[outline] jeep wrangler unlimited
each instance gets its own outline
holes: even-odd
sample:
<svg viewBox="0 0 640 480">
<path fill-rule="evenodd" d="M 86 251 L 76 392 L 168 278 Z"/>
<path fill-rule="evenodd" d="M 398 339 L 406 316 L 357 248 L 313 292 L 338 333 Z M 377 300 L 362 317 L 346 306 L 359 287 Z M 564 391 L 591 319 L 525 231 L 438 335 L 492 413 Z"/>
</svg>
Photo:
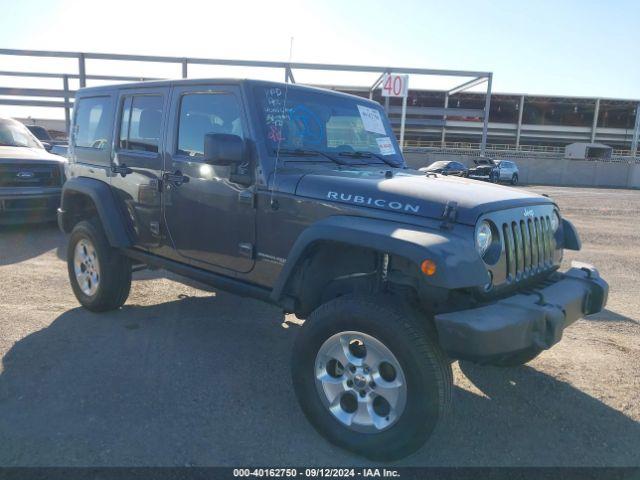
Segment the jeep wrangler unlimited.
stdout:
<svg viewBox="0 0 640 480">
<path fill-rule="evenodd" d="M 580 317 L 602 310 L 609 290 L 594 268 L 584 264 L 560 273 L 563 249 L 580 249 L 579 234 L 548 197 L 464 178 L 408 170 L 384 111 L 377 103 L 355 96 L 295 85 L 245 80 L 178 80 L 87 88 L 77 92 L 66 181 L 59 213 L 59 227 L 70 234 L 67 259 L 71 286 L 80 303 L 91 311 L 115 310 L 126 302 L 134 268 L 161 268 L 237 294 L 261 299 L 305 319 L 292 354 L 292 381 L 302 409 L 315 428 L 331 442 L 373 459 L 392 460 L 414 452 L 425 442 L 450 405 L 452 384 L 452 358 L 503 366 L 524 364 L 559 341 L 565 328 Z"/>
</svg>

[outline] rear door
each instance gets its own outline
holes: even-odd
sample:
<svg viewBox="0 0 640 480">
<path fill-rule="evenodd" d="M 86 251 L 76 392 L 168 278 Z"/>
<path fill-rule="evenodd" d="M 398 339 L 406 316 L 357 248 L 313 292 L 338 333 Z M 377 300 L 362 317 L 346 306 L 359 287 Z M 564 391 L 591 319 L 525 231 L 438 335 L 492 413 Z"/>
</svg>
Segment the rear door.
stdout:
<svg viewBox="0 0 640 480">
<path fill-rule="evenodd" d="M 170 120 L 171 124 L 165 162 L 164 201 L 164 215 L 171 242 L 179 257 L 201 268 L 216 270 L 216 267 L 237 272 L 249 272 L 254 266 L 255 214 L 252 186 L 233 181 L 233 167 L 209 165 L 203 162 L 204 136 L 208 133 L 222 133 L 233 134 L 245 138 L 248 124 L 239 87 L 230 85 L 192 86 L 173 87 Z"/>
<path fill-rule="evenodd" d="M 119 96 L 114 147 L 112 155 L 112 166 L 113 174 L 111 184 L 116 193 L 123 212 L 136 236 L 136 245 L 148 249 L 160 246 L 161 234 L 161 190 L 162 160 L 161 156 L 166 106 L 168 102 L 168 88 L 155 88 L 132 91 L 122 91 Z"/>
</svg>

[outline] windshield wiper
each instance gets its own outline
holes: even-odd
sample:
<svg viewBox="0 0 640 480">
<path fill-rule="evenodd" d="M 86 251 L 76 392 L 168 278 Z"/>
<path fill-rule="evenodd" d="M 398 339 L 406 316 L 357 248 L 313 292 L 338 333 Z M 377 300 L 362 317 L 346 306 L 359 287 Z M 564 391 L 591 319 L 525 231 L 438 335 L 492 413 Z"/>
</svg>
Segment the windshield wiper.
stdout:
<svg viewBox="0 0 640 480">
<path fill-rule="evenodd" d="M 365 151 L 342 151 L 337 155 L 345 156 L 353 158 L 369 158 L 374 157 L 379 159 L 386 164 L 395 168 L 400 168 L 400 166 L 394 162 L 386 158 L 382 155 L 371 152 Z"/>
<path fill-rule="evenodd" d="M 322 156 L 338 164 L 343 165 L 350 165 L 350 163 L 334 157 L 324 152 L 318 150 L 302 149 L 284 149 L 279 149 L 279 154 L 283 155 L 304 156 Z M 278 153 L 278 150 L 273 149 L 273 153 Z"/>
</svg>

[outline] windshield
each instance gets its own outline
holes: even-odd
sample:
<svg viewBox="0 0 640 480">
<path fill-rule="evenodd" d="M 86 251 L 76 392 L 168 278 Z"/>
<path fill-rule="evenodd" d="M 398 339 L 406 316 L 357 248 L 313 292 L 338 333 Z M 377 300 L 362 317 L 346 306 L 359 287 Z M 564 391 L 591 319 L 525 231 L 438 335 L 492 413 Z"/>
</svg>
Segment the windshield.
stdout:
<svg viewBox="0 0 640 480">
<path fill-rule="evenodd" d="M 26 127 L 21 123 L 11 119 L 0 119 L 0 146 L 27 147 L 43 149 L 43 147 L 40 143 Z"/>
<path fill-rule="evenodd" d="M 404 165 L 397 143 L 382 108 L 364 100 L 292 87 L 286 90 L 286 105 L 285 103 L 285 87 L 265 86 L 256 88 L 256 94 L 263 132 L 268 151 L 273 156 L 280 147 L 280 152 L 302 150 L 308 153 L 317 152 L 314 161 L 331 161 L 329 157 L 340 158 L 351 164 L 356 158 L 358 163 L 390 164 L 396 166 Z M 309 161 L 308 154 L 298 159 Z"/>
</svg>

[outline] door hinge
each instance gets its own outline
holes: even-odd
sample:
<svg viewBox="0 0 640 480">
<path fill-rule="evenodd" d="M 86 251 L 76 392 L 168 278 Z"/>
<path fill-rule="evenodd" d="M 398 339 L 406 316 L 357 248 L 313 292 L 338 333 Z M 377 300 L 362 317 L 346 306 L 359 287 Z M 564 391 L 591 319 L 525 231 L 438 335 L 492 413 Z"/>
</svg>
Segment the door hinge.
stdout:
<svg viewBox="0 0 640 480">
<path fill-rule="evenodd" d="M 160 235 L 160 229 L 159 222 L 157 221 L 153 221 L 151 222 L 150 223 L 150 230 L 153 235 L 158 236 Z"/>
<path fill-rule="evenodd" d="M 250 205 L 251 207 L 255 207 L 255 196 L 253 191 L 251 190 L 241 190 L 238 194 L 238 199 L 239 203 Z"/>
<path fill-rule="evenodd" d="M 239 244 L 239 254 L 244 257 L 251 259 L 255 258 L 254 257 L 254 245 L 251 243 L 244 243 L 244 242 Z"/>
<path fill-rule="evenodd" d="M 163 189 L 161 187 L 161 183 L 160 179 L 156 178 L 152 178 L 154 179 L 150 179 L 149 184 L 150 188 L 157 192 L 159 192 Z"/>
</svg>

